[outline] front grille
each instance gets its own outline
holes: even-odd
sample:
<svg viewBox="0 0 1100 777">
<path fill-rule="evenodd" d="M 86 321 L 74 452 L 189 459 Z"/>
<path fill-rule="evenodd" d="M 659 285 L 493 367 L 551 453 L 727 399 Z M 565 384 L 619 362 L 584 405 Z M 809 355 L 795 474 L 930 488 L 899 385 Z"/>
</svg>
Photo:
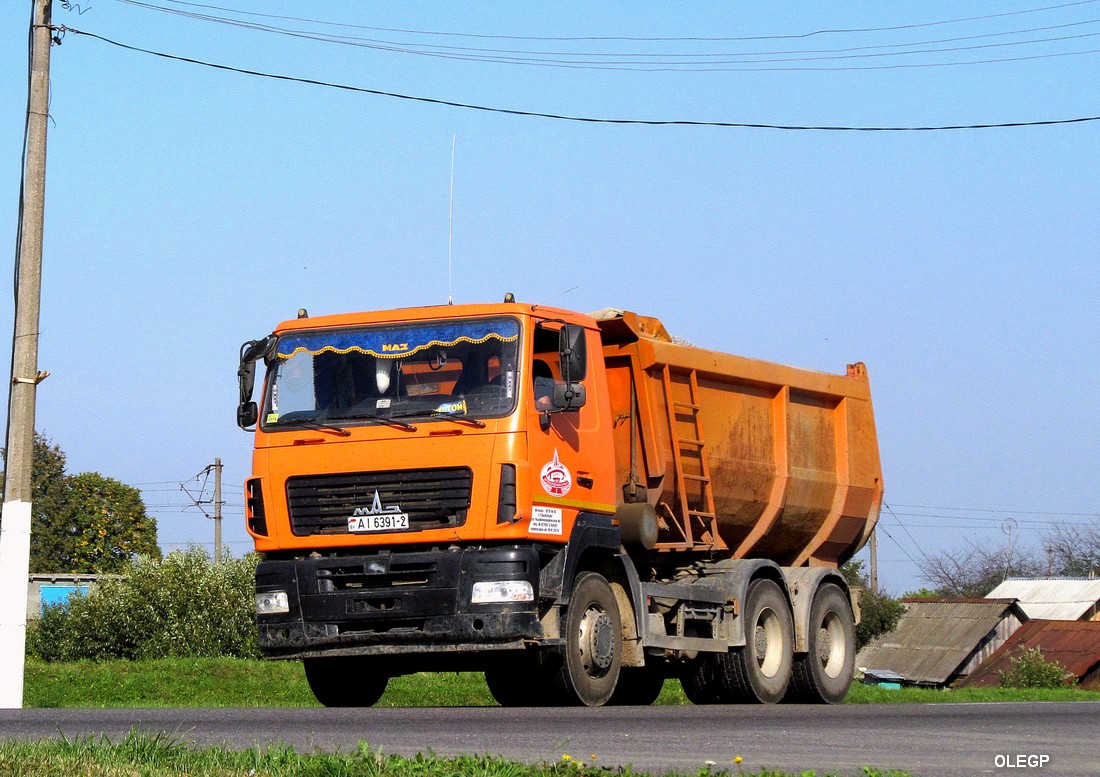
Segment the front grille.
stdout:
<svg viewBox="0 0 1100 777">
<path fill-rule="evenodd" d="M 294 477 L 287 480 L 287 494 L 292 531 L 299 536 L 348 533 L 348 519 L 356 510 L 371 511 L 380 505 L 384 511 L 396 508 L 409 516 L 409 532 L 464 525 L 470 504 L 472 469 L 464 467 L 353 473 Z"/>
</svg>

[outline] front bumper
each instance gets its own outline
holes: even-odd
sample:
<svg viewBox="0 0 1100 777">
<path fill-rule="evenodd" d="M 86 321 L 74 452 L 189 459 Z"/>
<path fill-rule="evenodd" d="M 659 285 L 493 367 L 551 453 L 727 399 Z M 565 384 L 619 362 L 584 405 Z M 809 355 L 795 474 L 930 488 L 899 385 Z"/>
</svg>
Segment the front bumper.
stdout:
<svg viewBox="0 0 1100 777">
<path fill-rule="evenodd" d="M 263 561 L 257 566 L 256 593 L 286 591 L 289 607 L 288 613 L 261 615 L 257 617 L 261 650 L 270 658 L 300 658 L 345 655 L 394 655 L 418 653 L 459 653 L 518 648 L 543 636 L 538 610 L 539 556 L 532 546 L 511 546 L 492 548 L 464 548 L 418 551 L 384 551 L 368 554 Z M 534 601 L 480 604 L 470 602 L 474 582 L 520 580 L 531 583 Z"/>
</svg>

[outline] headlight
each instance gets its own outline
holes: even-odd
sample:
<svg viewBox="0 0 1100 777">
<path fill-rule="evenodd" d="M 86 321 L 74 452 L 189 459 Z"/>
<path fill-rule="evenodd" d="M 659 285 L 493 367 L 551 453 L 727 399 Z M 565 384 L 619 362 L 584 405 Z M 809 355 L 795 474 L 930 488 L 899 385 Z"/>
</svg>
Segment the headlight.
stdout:
<svg viewBox="0 0 1100 777">
<path fill-rule="evenodd" d="M 471 604 L 481 604 L 511 602 L 528 602 L 534 600 L 533 585 L 528 581 L 515 580 L 509 581 L 476 582 L 473 586 Z"/>
<path fill-rule="evenodd" d="M 289 604 L 287 592 L 281 591 L 274 591 L 272 592 L 259 593 L 255 594 L 256 612 L 259 615 L 289 613 Z"/>
</svg>

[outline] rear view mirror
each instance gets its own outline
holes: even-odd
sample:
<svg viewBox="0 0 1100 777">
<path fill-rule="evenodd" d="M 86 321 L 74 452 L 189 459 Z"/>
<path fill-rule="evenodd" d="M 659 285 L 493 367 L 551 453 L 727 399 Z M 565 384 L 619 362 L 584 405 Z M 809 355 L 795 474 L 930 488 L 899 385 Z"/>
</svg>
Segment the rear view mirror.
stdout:
<svg viewBox="0 0 1100 777">
<path fill-rule="evenodd" d="M 567 324 L 561 328 L 559 335 L 559 348 L 560 370 L 564 380 L 568 385 L 584 380 L 586 376 L 587 355 L 586 350 L 585 329 L 579 325 Z"/>
<path fill-rule="evenodd" d="M 253 427 L 256 423 L 258 418 L 258 408 L 257 403 L 253 401 L 249 401 L 238 406 L 237 415 L 237 422 L 240 427 L 247 430 L 249 427 Z"/>
<path fill-rule="evenodd" d="M 240 396 L 240 402 L 237 413 L 238 425 L 246 429 L 256 423 L 258 412 L 256 403 L 252 401 L 256 371 L 256 362 L 268 356 L 274 348 L 276 339 L 273 334 L 259 340 L 248 341 L 241 345 L 238 373 Z"/>
<path fill-rule="evenodd" d="M 554 386 L 552 402 L 555 409 L 562 410 L 575 410 L 583 407 L 586 403 L 586 392 L 584 384 L 574 383 L 569 384 L 558 384 Z"/>
</svg>

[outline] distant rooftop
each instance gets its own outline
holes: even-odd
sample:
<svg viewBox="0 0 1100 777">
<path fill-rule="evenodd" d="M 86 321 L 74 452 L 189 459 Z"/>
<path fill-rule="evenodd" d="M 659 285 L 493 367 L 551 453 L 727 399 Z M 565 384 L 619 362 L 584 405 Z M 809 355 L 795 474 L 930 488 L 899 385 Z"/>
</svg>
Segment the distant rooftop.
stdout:
<svg viewBox="0 0 1100 777">
<path fill-rule="evenodd" d="M 987 599 L 1014 598 L 1029 619 L 1058 620 L 1095 620 L 1100 614 L 1098 607 L 1100 600 L 1100 579 L 1092 578 L 1008 578 L 989 593 Z"/>
<path fill-rule="evenodd" d="M 1013 599 L 921 599 L 905 600 L 906 611 L 893 632 L 882 636 L 864 648 L 857 657 L 857 665 L 869 674 L 878 674 L 878 669 L 894 672 L 912 683 L 943 685 L 963 674 L 1002 643 L 1023 618 Z"/>
<path fill-rule="evenodd" d="M 1042 650 L 1044 660 L 1058 662 L 1081 681 L 1081 687 L 1089 689 L 1100 689 L 1100 622 L 1033 620 L 1024 624 L 987 660 L 961 683 L 966 686 L 978 686 L 995 687 L 1000 684 L 1000 673 L 1012 670 L 1012 660 L 1023 650 L 1038 648 Z"/>
</svg>

